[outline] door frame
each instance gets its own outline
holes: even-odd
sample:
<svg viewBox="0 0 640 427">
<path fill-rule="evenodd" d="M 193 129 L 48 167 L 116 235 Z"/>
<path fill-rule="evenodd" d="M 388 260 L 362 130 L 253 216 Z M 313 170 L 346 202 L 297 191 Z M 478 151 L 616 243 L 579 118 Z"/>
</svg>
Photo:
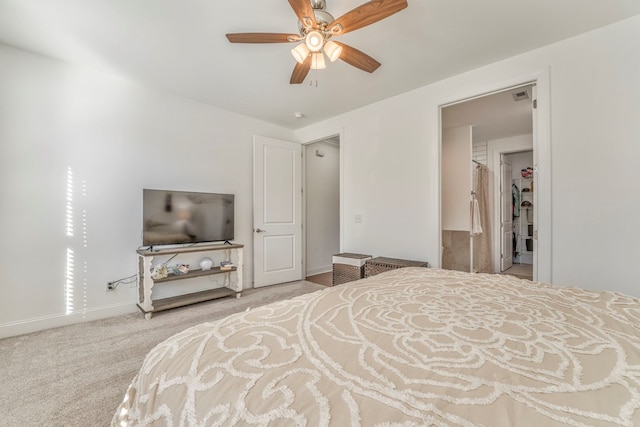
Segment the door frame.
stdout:
<svg viewBox="0 0 640 427">
<path fill-rule="evenodd" d="M 552 230 L 551 209 L 551 141 L 550 116 L 550 75 L 549 68 L 545 70 L 506 80 L 496 80 L 483 85 L 472 87 L 456 95 L 445 97 L 438 103 L 438 148 L 438 198 L 440 208 L 442 203 L 442 109 L 451 105 L 518 87 L 533 84 L 537 89 L 537 111 L 533 115 L 535 119 L 533 135 L 533 146 L 536 187 L 535 203 L 537 207 L 537 264 L 534 269 L 534 280 L 552 283 L 552 258 L 551 235 Z M 439 208 L 438 213 L 438 245 L 440 256 L 438 262 L 441 263 L 442 247 L 442 214 Z"/>
</svg>

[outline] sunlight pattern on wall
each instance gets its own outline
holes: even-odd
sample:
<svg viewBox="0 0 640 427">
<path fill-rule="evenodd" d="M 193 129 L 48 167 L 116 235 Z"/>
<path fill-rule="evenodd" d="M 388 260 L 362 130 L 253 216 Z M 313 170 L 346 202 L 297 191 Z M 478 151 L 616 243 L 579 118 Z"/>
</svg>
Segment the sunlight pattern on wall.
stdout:
<svg viewBox="0 0 640 427">
<path fill-rule="evenodd" d="M 71 168 L 72 167 L 68 167 L 67 172 L 66 202 L 66 234 L 69 238 L 74 236 L 73 215 L 73 172 Z"/>
<path fill-rule="evenodd" d="M 88 196 L 87 183 L 84 179 L 80 183 L 80 195 L 76 190 L 77 184 L 73 169 L 69 166 L 67 170 L 66 193 L 66 207 L 65 224 L 67 240 L 65 275 L 64 287 L 65 309 L 66 315 L 76 314 L 80 312 L 85 313 L 88 303 L 88 263 L 87 259 L 88 237 L 88 213 L 83 204 Z"/>
<path fill-rule="evenodd" d="M 87 248 L 87 213 L 86 209 L 82 209 L 82 244 L 84 248 Z M 82 198 L 86 200 L 87 192 L 87 186 L 86 181 L 82 180 Z"/>
<path fill-rule="evenodd" d="M 88 273 L 88 264 L 85 254 L 85 258 L 83 262 L 82 279 L 82 307 L 85 311 L 87 306 Z M 83 249 L 88 247 L 87 230 L 87 210 L 82 208 L 82 245 Z M 82 182 L 82 200 L 86 200 L 87 192 L 87 184 L 84 179 Z M 82 252 L 86 254 L 86 250 Z"/>
<path fill-rule="evenodd" d="M 69 315 L 73 313 L 74 305 L 74 267 L 75 257 L 73 249 L 67 247 L 66 256 L 65 283 L 65 302 L 66 314 Z M 73 210 L 73 195 L 74 185 L 72 168 L 68 166 L 67 171 L 66 200 L 66 233 L 67 237 L 74 237 Z"/>
<path fill-rule="evenodd" d="M 66 259 L 66 268 L 65 277 L 66 281 L 65 286 L 65 296 L 66 314 L 68 315 L 73 313 L 74 303 L 74 252 L 71 248 L 67 248 Z"/>
</svg>

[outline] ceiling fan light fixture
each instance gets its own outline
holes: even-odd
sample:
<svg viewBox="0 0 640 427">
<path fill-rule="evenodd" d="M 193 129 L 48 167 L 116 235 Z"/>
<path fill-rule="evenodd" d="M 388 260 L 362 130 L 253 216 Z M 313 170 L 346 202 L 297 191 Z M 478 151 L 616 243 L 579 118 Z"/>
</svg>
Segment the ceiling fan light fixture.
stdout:
<svg viewBox="0 0 640 427">
<path fill-rule="evenodd" d="M 310 53 L 310 52 L 305 43 L 302 43 L 297 46 L 291 50 L 292 55 L 297 62 L 301 64 L 303 63 Z"/>
<path fill-rule="evenodd" d="M 320 31 L 314 30 L 308 33 L 305 37 L 305 43 L 308 49 L 312 52 L 319 52 L 322 48 L 324 44 L 324 36 Z"/>
<path fill-rule="evenodd" d="M 336 43 L 332 41 L 327 41 L 325 44 L 324 48 L 324 52 L 330 60 L 331 62 L 335 62 L 340 56 L 343 50 L 341 46 L 340 46 Z"/>
<path fill-rule="evenodd" d="M 294 43 L 294 48 L 290 51 L 296 62 L 293 69 L 289 83 L 293 85 L 303 83 L 312 68 L 316 70 L 326 68 L 325 55 L 333 62 L 339 59 L 352 66 L 368 73 L 372 73 L 380 67 L 381 63 L 368 55 L 348 45 L 334 41 L 333 37 L 342 35 L 370 25 L 387 18 L 408 7 L 407 0 L 369 0 L 345 13 L 336 20 L 326 9 L 326 0 L 287 0 L 297 18 L 298 33 L 269 33 L 257 32 L 231 33 L 225 34 L 230 43 Z"/>
<path fill-rule="evenodd" d="M 324 55 L 321 51 L 316 53 L 312 53 L 311 64 L 311 69 L 325 69 L 326 67 L 325 58 L 324 60 Z"/>
</svg>

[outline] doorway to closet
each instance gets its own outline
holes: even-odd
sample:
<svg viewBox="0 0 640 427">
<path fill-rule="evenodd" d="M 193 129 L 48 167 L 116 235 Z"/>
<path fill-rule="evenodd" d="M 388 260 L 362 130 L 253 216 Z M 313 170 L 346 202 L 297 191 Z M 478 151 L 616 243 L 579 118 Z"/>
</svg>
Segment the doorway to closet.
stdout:
<svg viewBox="0 0 640 427">
<path fill-rule="evenodd" d="M 304 158 L 304 203 L 305 227 L 304 231 L 305 241 L 305 276 L 307 280 L 328 286 L 332 286 L 332 256 L 340 252 L 340 136 L 336 135 L 303 146 Z"/>
<path fill-rule="evenodd" d="M 534 140 L 536 127 L 534 110 L 535 84 L 526 84 L 441 107 L 441 127 L 442 131 L 441 162 L 442 201 L 441 210 L 442 255 L 441 264 L 443 268 L 464 271 L 513 274 L 530 279 L 534 277 L 537 245 L 535 239 L 536 228 L 533 186 L 527 181 L 527 191 L 522 192 L 523 184 L 515 181 L 522 175 L 521 168 L 533 173 L 535 154 Z M 532 207 L 525 206 L 530 218 L 519 216 L 524 193 Z M 518 212 L 514 211 L 515 201 L 514 183 L 519 188 Z M 506 165 L 511 163 L 511 170 L 505 171 Z"/>
<path fill-rule="evenodd" d="M 501 241 L 501 255 L 500 273 L 512 275 L 531 280 L 533 276 L 534 234 L 535 226 L 535 207 L 533 198 L 535 187 L 533 172 L 533 149 L 510 153 L 501 153 L 500 158 L 501 171 L 500 178 L 501 198 L 501 230 L 503 241 Z"/>
</svg>

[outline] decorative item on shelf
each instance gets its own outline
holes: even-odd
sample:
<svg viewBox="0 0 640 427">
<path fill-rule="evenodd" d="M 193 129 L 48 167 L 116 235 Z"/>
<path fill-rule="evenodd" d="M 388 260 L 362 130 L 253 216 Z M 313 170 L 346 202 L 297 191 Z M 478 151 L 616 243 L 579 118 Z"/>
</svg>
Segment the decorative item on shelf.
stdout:
<svg viewBox="0 0 640 427">
<path fill-rule="evenodd" d="M 522 178 L 530 178 L 533 176 L 533 172 L 534 172 L 532 167 L 526 167 L 528 168 L 521 169 L 521 174 Z"/>
<path fill-rule="evenodd" d="M 526 213 L 526 221 L 528 222 L 532 222 L 533 214 L 532 207 L 533 209 L 533 204 L 529 201 L 526 200 L 521 203 L 521 207 Z"/>
<path fill-rule="evenodd" d="M 173 269 L 172 274 L 179 275 L 185 274 L 189 272 L 190 268 L 189 264 L 177 264 L 177 265 L 173 267 Z"/>
<path fill-rule="evenodd" d="M 153 280 L 157 280 L 165 278 L 169 275 L 169 271 L 165 265 L 158 265 L 153 268 L 151 276 Z"/>
<path fill-rule="evenodd" d="M 525 241 L 526 250 L 530 252 L 533 251 L 533 241 L 531 238 L 527 238 Z"/>
<path fill-rule="evenodd" d="M 230 261 L 222 261 L 220 264 L 220 268 L 222 271 L 226 271 L 231 270 L 236 266 Z"/>
<path fill-rule="evenodd" d="M 212 269 L 213 265 L 213 261 L 212 259 L 208 257 L 205 257 L 201 259 L 199 263 L 201 270 L 206 271 L 208 271 Z"/>
</svg>

